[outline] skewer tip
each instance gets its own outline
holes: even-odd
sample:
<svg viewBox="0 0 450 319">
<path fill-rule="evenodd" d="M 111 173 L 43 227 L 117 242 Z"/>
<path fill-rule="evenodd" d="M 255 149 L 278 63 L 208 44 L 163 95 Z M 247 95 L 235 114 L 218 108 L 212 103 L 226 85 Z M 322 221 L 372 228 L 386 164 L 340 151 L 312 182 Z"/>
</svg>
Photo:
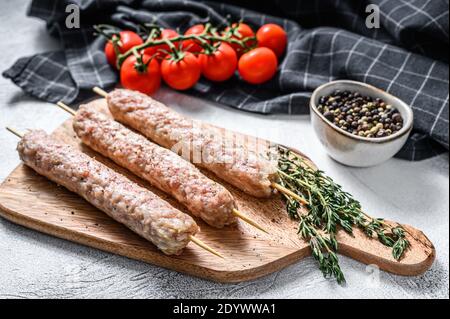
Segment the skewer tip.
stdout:
<svg viewBox="0 0 450 319">
<path fill-rule="evenodd" d="M 193 236 L 189 236 L 189 239 L 198 246 L 215 255 L 223 259 L 225 259 L 225 257 L 215 250 L 209 246 L 199 239 Z"/>
<path fill-rule="evenodd" d="M 56 103 L 56 105 L 73 116 L 75 116 L 77 112 L 72 109 L 67 105 L 61 101 L 60 101 Z"/>
<path fill-rule="evenodd" d="M 241 219 L 254 227 L 266 233 L 267 234 L 269 234 L 270 233 L 256 222 L 250 218 L 246 216 L 236 209 L 233 209 L 233 214 L 237 217 Z"/>
<path fill-rule="evenodd" d="M 7 126 L 6 129 L 7 130 L 18 137 L 21 138 L 23 137 L 23 134 L 22 134 L 16 130 L 12 128 Z"/>
<path fill-rule="evenodd" d="M 107 97 L 108 93 L 104 90 L 96 86 L 93 89 L 94 92 L 99 95 L 105 98 Z"/>
</svg>

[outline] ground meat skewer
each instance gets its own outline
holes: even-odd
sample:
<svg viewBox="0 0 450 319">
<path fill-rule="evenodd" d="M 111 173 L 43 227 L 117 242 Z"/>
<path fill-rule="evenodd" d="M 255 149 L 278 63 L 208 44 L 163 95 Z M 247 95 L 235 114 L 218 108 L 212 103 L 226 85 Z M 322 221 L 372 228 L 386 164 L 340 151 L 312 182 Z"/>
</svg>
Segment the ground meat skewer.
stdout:
<svg viewBox="0 0 450 319">
<path fill-rule="evenodd" d="M 93 111 L 81 105 L 73 120 L 73 128 L 77 135 L 85 144 L 146 180 L 161 190 L 172 195 L 195 215 L 201 218 L 210 225 L 219 228 L 235 223 L 237 219 L 232 212 L 236 205 L 230 192 L 221 185 L 211 180 L 204 175 L 194 166 L 174 153 L 151 142 L 141 135 L 135 133 L 119 123 L 98 112 Z"/>
<path fill-rule="evenodd" d="M 78 136 L 85 144 L 146 180 L 163 191 L 171 195 L 184 205 L 195 215 L 200 217 L 211 226 L 219 228 L 236 222 L 236 215 L 261 230 L 266 231 L 254 221 L 243 215 L 236 208 L 235 200 L 226 188 L 203 175 L 196 167 L 169 150 L 151 142 L 141 135 L 135 133 L 116 121 L 97 111 L 92 110 L 83 104 L 76 113 L 61 101 L 56 104 L 74 116 L 73 125 L 74 130 Z"/>
<path fill-rule="evenodd" d="M 192 218 L 176 209 L 153 193 L 131 181 L 127 178 L 72 147 L 61 143 L 41 130 L 32 130 L 22 136 L 14 130 L 8 129 L 21 138 L 16 148 L 22 161 L 38 173 L 76 193 L 117 221 L 123 224 L 136 233 L 155 244 L 161 251 L 168 255 L 180 254 L 187 244 L 192 240 L 198 241 L 194 236 L 200 229 Z"/>
<path fill-rule="evenodd" d="M 253 150 L 249 145 L 244 145 L 228 139 L 218 129 L 211 126 L 185 117 L 146 95 L 138 92 L 124 89 L 116 89 L 106 95 L 108 106 L 114 118 L 138 131 L 148 138 L 164 147 L 180 153 L 187 147 L 190 151 L 188 157 L 195 164 L 210 171 L 247 193 L 257 197 L 269 197 L 273 192 L 273 183 L 278 179 L 276 160 L 272 160 L 266 157 L 265 151 L 261 152 Z M 201 160 L 196 159 L 196 154 L 201 154 Z M 102 90 L 95 88 L 96 92 L 100 94 Z"/>
</svg>

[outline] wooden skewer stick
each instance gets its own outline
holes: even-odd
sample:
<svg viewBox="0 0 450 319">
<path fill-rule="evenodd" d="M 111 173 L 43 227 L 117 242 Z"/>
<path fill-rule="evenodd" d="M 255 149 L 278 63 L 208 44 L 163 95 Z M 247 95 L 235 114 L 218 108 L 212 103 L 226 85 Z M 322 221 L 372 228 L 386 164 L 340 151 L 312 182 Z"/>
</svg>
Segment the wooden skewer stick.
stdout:
<svg viewBox="0 0 450 319">
<path fill-rule="evenodd" d="M 205 250 L 221 258 L 225 259 L 225 257 L 223 256 L 215 250 L 199 239 L 193 236 L 189 235 L 189 239 L 195 244 Z M 23 134 L 20 133 L 16 130 L 10 127 L 6 127 L 7 130 L 18 137 L 21 138 L 23 137 Z"/>
<path fill-rule="evenodd" d="M 75 111 L 61 101 L 60 101 L 55 104 L 64 110 L 69 113 L 73 116 L 77 115 L 76 114 L 76 111 Z"/>
<path fill-rule="evenodd" d="M 284 194 L 288 196 L 293 198 L 298 201 L 304 205 L 306 205 L 309 203 L 306 200 L 297 194 L 288 189 L 281 185 L 277 183 L 272 182 L 271 185 L 274 188 L 278 190 Z"/>
<path fill-rule="evenodd" d="M 268 234 L 270 233 L 266 230 L 255 221 L 250 218 L 246 216 L 236 209 L 232 210 L 233 215 L 241 219 L 249 224 L 254 227 Z M 72 115 L 76 115 L 76 112 L 67 105 L 60 101 L 56 104 L 58 106 L 64 110 Z M 97 88 L 100 90 L 102 89 Z"/>
<path fill-rule="evenodd" d="M 18 137 L 21 138 L 23 137 L 23 134 L 20 133 L 16 130 L 10 127 L 6 127 L 7 130 Z"/>
<path fill-rule="evenodd" d="M 204 249 L 213 254 L 223 259 L 225 259 L 225 257 L 219 253 L 199 239 L 195 237 L 190 235 L 189 238 L 192 242 L 203 249 Z"/>
<path fill-rule="evenodd" d="M 246 216 L 236 209 L 233 209 L 232 211 L 233 215 L 241 219 L 250 225 L 266 233 L 267 234 L 269 234 L 270 233 L 256 222 L 247 216 Z"/>
<path fill-rule="evenodd" d="M 108 93 L 102 89 L 96 86 L 93 89 L 94 92 L 99 95 L 105 98 L 107 97 Z"/>
</svg>

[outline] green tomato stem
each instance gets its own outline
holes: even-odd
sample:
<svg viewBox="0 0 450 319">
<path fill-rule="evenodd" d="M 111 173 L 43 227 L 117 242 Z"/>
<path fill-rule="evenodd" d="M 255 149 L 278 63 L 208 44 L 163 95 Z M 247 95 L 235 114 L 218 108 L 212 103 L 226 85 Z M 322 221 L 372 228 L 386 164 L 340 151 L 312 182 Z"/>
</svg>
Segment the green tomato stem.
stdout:
<svg viewBox="0 0 450 319">
<path fill-rule="evenodd" d="M 171 48 L 171 50 L 177 50 L 173 43 L 186 40 L 197 40 L 202 42 L 202 44 L 208 44 L 212 42 L 222 42 L 233 43 L 239 45 L 244 48 L 248 47 L 245 43 L 256 38 L 252 37 L 241 40 L 225 36 L 221 36 L 213 29 L 207 24 L 204 31 L 200 34 L 194 35 L 180 35 L 176 37 L 169 39 L 159 39 L 157 40 L 153 39 L 154 31 L 156 30 L 152 30 L 147 40 L 142 44 L 134 47 L 135 50 L 140 51 L 146 48 L 163 44 L 168 44 Z M 117 58 L 117 64 L 118 70 L 125 59 L 129 57 L 133 53 L 132 48 L 126 52 L 118 55 Z M 210 31 L 213 34 L 209 34 Z"/>
</svg>

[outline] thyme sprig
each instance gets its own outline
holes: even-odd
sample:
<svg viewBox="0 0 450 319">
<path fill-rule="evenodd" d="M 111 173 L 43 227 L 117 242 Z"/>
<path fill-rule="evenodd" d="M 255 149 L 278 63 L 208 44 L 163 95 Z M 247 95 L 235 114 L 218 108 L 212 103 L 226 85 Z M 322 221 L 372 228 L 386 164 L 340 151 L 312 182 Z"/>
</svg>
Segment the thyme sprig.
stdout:
<svg viewBox="0 0 450 319">
<path fill-rule="evenodd" d="M 377 237 L 382 244 L 392 248 L 392 255 L 397 261 L 401 258 L 410 244 L 405 235 L 405 230 L 399 225 L 393 227 L 385 223 L 383 219 L 370 217 L 362 211 L 361 204 L 349 193 L 344 191 L 341 185 L 335 182 L 322 171 L 314 168 L 299 155 L 286 148 L 279 146 L 278 173 L 281 185 L 307 200 L 307 204 L 303 204 L 287 195 L 283 195 L 286 202 L 287 212 L 291 218 L 299 221 L 298 233 L 301 238 L 309 242 L 313 256 L 317 261 L 321 270 L 325 277 L 334 277 L 338 283 L 345 283 L 345 278 L 339 265 L 339 261 L 337 256 L 338 244 L 335 237 L 339 226 L 351 235 L 354 227 L 358 227 L 370 238 Z"/>
</svg>

